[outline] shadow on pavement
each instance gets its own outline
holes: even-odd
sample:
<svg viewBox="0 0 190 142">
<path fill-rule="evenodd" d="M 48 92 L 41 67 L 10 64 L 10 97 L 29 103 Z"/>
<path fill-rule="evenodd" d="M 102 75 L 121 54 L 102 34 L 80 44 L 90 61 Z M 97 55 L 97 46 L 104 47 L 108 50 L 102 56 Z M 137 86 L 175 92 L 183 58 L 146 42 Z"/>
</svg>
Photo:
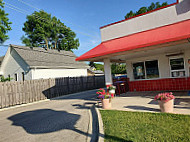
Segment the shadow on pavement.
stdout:
<svg viewBox="0 0 190 142">
<path fill-rule="evenodd" d="M 160 112 L 160 109 L 157 109 L 143 106 L 126 106 L 123 108 L 127 108 L 135 110 L 144 110 L 156 112 Z"/>
<path fill-rule="evenodd" d="M 49 133 L 65 129 L 73 130 L 74 131 L 84 135 L 87 135 L 87 133 L 81 131 L 75 128 L 75 126 L 76 122 L 80 119 L 80 115 L 69 113 L 65 111 L 57 111 L 50 109 L 38 109 L 40 110 L 29 111 L 23 112 L 12 116 L 7 119 L 11 120 L 13 122 L 12 125 L 23 127 L 26 132 L 32 134 L 38 134 Z"/>
</svg>

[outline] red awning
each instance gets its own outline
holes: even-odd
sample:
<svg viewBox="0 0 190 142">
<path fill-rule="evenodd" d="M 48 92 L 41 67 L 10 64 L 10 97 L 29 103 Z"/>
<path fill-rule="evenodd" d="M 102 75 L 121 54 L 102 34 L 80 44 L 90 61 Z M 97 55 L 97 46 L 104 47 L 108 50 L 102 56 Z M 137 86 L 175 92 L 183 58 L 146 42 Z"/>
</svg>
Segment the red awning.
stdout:
<svg viewBox="0 0 190 142">
<path fill-rule="evenodd" d="M 140 48 L 151 46 L 165 43 L 169 42 L 176 41 L 188 38 L 190 38 L 190 19 L 188 20 L 169 25 L 153 29 L 146 31 L 141 32 L 115 39 L 103 42 L 99 45 L 89 51 L 77 58 L 76 57 L 76 61 L 83 60 L 83 61 L 87 61 L 92 58 L 98 57 L 115 53 L 126 51 L 128 51 Z"/>
</svg>

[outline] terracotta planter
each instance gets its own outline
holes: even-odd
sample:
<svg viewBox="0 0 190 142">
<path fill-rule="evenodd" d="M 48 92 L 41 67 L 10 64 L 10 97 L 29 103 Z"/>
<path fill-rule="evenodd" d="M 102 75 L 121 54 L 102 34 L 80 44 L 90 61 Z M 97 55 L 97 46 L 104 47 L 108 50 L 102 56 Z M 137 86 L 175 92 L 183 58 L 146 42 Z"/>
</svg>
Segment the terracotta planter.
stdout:
<svg viewBox="0 0 190 142">
<path fill-rule="evenodd" d="M 158 104 L 159 102 L 161 112 L 163 112 L 172 113 L 173 111 L 174 103 L 174 99 L 171 100 L 167 102 L 161 101 L 158 100 Z"/>
<path fill-rule="evenodd" d="M 111 109 L 111 99 L 102 99 L 102 108 L 105 109 Z"/>
</svg>

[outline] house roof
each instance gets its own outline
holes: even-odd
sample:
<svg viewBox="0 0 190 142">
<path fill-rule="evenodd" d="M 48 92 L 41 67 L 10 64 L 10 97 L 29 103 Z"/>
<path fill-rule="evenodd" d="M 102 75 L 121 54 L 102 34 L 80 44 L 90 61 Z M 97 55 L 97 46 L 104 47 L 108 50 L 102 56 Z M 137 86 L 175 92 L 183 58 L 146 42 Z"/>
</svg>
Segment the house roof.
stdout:
<svg viewBox="0 0 190 142">
<path fill-rule="evenodd" d="M 77 56 L 73 53 L 69 51 L 61 51 L 49 49 L 47 50 L 43 49 L 45 48 L 33 47 L 20 46 L 14 45 L 10 45 L 20 56 L 30 67 L 31 68 L 68 68 L 83 69 L 87 69 L 88 67 L 88 65 L 84 62 L 76 62 L 75 60 Z"/>
<path fill-rule="evenodd" d="M 86 61 L 97 58 L 97 57 L 101 57 L 109 55 L 111 56 L 113 54 L 126 51 L 129 51 L 145 47 L 147 47 L 162 44 L 171 42 L 185 39 L 190 38 L 190 29 L 189 27 L 190 23 L 190 19 L 188 20 L 187 20 L 172 24 L 164 26 L 149 30 L 137 33 L 107 41 L 103 42 L 99 45 L 84 54 L 76 59 L 76 61 Z"/>
</svg>

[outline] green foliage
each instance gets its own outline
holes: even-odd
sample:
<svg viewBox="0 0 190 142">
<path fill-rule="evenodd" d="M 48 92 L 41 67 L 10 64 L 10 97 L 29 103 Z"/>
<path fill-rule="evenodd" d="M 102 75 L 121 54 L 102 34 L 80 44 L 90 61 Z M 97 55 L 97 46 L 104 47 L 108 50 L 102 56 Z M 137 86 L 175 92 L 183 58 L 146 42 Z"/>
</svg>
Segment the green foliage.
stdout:
<svg viewBox="0 0 190 142">
<path fill-rule="evenodd" d="M 125 64 L 117 63 L 113 63 L 111 66 L 111 70 L 112 74 L 126 74 L 126 65 Z"/>
<path fill-rule="evenodd" d="M 111 70 L 112 74 L 126 74 L 126 65 L 121 63 L 114 63 L 112 64 L 111 65 Z M 98 70 L 104 71 L 104 65 L 103 64 L 93 63 L 95 62 L 91 62 L 90 61 L 89 66 L 97 68 L 95 69 Z"/>
<path fill-rule="evenodd" d="M 52 18 L 51 14 L 45 13 L 47 12 L 41 11 L 37 12 L 36 11 L 31 15 L 29 15 L 27 16 L 27 20 L 24 24 L 23 31 L 25 32 L 26 36 L 22 36 L 21 41 L 27 46 L 42 47 L 54 49 L 64 50 L 68 51 L 72 51 L 72 49 L 78 49 L 79 45 L 79 39 L 76 39 L 76 35 L 71 29 L 67 27 L 58 19 L 54 16 Z"/>
<path fill-rule="evenodd" d="M 0 77 L 0 82 L 12 81 L 11 80 L 13 79 L 9 77 L 6 78 L 3 76 Z"/>
<path fill-rule="evenodd" d="M 104 65 L 103 64 L 99 64 L 95 63 L 95 67 L 97 71 L 98 70 L 104 71 Z"/>
<path fill-rule="evenodd" d="M 141 14 L 146 13 L 146 12 L 154 10 L 161 7 L 167 6 L 168 4 L 169 3 L 165 2 L 160 5 L 160 3 L 158 2 L 154 3 L 150 3 L 152 4 L 148 7 L 142 7 L 136 12 L 130 11 L 130 12 L 126 14 L 125 19 L 127 19 L 135 16 Z"/>
<path fill-rule="evenodd" d="M 91 67 L 95 67 L 95 63 L 91 61 L 90 63 L 89 61 L 89 66 Z"/>
<path fill-rule="evenodd" d="M 9 22 L 9 18 L 7 17 L 8 15 L 9 14 L 5 13 L 4 9 L 3 11 L 4 5 L 3 0 L 0 0 L 0 42 L 1 44 L 5 42 L 8 38 L 7 32 L 11 30 L 11 29 L 10 25 L 13 23 Z"/>
<path fill-rule="evenodd" d="M 103 121 L 105 133 L 105 142 L 111 142 L 120 141 L 125 142 L 129 141 L 138 142 L 187 142 L 190 140 L 189 130 L 190 124 L 190 119 L 189 115 L 168 114 L 166 113 L 158 113 L 136 112 L 118 111 L 112 110 L 100 110 Z"/>
</svg>

